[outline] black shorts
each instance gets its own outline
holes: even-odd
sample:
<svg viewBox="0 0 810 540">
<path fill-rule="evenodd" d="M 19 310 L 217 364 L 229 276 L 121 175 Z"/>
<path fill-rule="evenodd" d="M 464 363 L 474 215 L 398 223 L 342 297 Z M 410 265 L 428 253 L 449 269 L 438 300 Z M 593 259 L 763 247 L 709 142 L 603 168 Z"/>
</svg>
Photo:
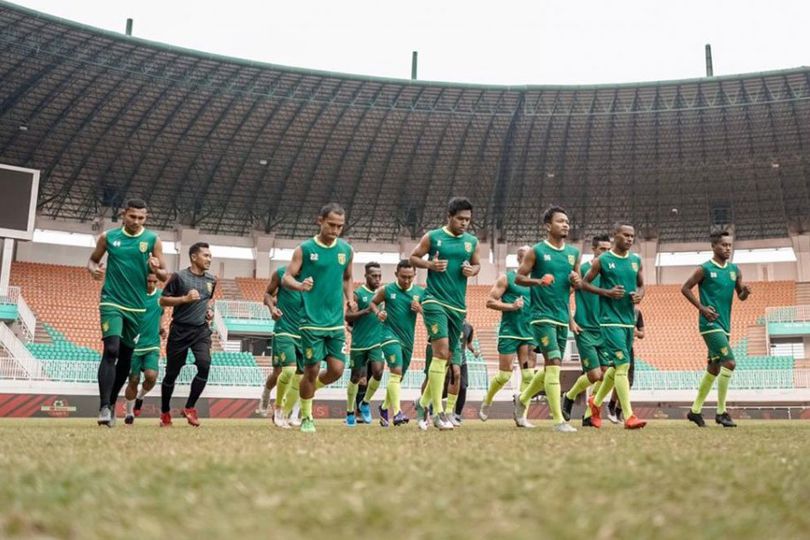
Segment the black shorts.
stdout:
<svg viewBox="0 0 810 540">
<path fill-rule="evenodd" d="M 212 331 L 208 325 L 196 326 L 190 326 L 172 323 L 169 334 L 166 347 L 167 359 L 167 369 L 170 367 L 182 367 L 186 362 L 188 351 L 191 350 L 195 359 L 195 363 L 206 362 L 209 366 L 211 361 L 211 339 Z"/>
</svg>

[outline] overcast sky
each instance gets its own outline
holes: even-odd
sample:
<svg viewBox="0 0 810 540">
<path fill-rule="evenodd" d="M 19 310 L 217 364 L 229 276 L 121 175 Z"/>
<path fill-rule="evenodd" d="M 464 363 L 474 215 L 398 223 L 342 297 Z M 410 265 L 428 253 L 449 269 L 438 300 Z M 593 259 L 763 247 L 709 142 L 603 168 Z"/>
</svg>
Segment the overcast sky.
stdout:
<svg viewBox="0 0 810 540">
<path fill-rule="evenodd" d="M 715 75 L 782 69 L 810 64 L 810 1 L 685 0 L 584 0 L 499 0 L 481 1 L 415 0 L 398 2 L 381 0 L 325 1 L 199 0 L 195 1 L 147 0 L 15 0 L 27 7 L 119 33 L 124 31 L 126 17 L 134 18 L 134 36 L 213 53 L 284 65 L 388 77 L 409 78 L 411 50 L 419 51 L 419 79 L 497 84 L 589 84 L 689 78 L 705 76 L 704 44 L 712 43 Z"/>
</svg>

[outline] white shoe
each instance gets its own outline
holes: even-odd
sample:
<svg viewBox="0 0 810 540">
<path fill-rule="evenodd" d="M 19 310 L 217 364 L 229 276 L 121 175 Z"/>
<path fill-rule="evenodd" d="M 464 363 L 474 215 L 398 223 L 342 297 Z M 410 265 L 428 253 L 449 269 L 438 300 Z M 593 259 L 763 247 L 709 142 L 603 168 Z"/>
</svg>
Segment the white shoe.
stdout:
<svg viewBox="0 0 810 540">
<path fill-rule="evenodd" d="M 462 423 L 460 417 L 454 414 L 448 414 L 447 417 L 449 421 L 453 426 L 454 428 L 457 427 L 461 427 Z"/>
<path fill-rule="evenodd" d="M 526 419 L 527 410 L 527 406 L 522 403 L 520 399 L 520 395 L 516 394 L 513 399 L 514 403 L 514 408 L 513 417 L 515 422 L 518 427 L 527 427 L 526 424 L 528 423 Z"/>
<path fill-rule="evenodd" d="M 482 402 L 479 411 L 478 415 L 481 421 L 487 421 L 491 407 L 491 404 L 486 404 L 483 400 Z"/>
<path fill-rule="evenodd" d="M 270 409 L 269 398 L 266 402 L 263 397 L 260 398 L 258 406 L 256 411 L 260 416 L 265 417 L 269 416 Z"/>
<path fill-rule="evenodd" d="M 573 426 L 566 422 L 562 422 L 554 426 L 554 431 L 558 432 L 569 433 L 577 432 L 577 429 L 573 427 Z"/>
<path fill-rule="evenodd" d="M 532 429 L 536 427 L 535 425 L 529 422 L 527 418 L 524 417 L 523 420 L 523 424 L 521 427 L 528 429 Z"/>
<path fill-rule="evenodd" d="M 607 416 L 610 422 L 614 424 L 618 424 L 620 423 L 620 419 L 619 419 L 617 414 L 609 409 L 608 411 L 608 415 Z"/>
<path fill-rule="evenodd" d="M 453 430 L 454 426 L 448 418 L 446 413 L 441 413 L 434 416 L 434 426 L 440 430 Z"/>
<path fill-rule="evenodd" d="M 427 431 L 429 428 L 429 423 L 426 417 L 425 419 L 419 420 L 418 423 L 418 428 L 423 431 Z"/>
<path fill-rule="evenodd" d="M 515 418 L 515 422 L 518 428 L 522 428 L 531 429 L 535 427 L 535 426 L 528 421 L 527 418 L 522 416 L 517 416 L 519 417 Z"/>
<path fill-rule="evenodd" d="M 275 426 L 282 428 L 290 428 L 287 421 L 282 410 L 280 409 L 274 409 L 273 414 L 273 422 Z"/>
</svg>

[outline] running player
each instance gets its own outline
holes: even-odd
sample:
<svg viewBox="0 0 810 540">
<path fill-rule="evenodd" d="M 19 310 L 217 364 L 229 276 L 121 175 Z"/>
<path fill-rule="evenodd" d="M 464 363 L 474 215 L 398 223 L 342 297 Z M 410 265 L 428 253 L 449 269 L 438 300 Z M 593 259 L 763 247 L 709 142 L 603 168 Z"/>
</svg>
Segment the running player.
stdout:
<svg viewBox="0 0 810 540">
<path fill-rule="evenodd" d="M 537 372 L 530 383 L 515 400 L 515 422 L 520 427 L 529 427 L 526 416 L 531 398 L 540 390 L 544 388 L 556 431 L 561 432 L 576 432 L 575 428 L 566 422 L 562 414 L 560 402 L 560 381 L 561 361 L 565 351 L 570 319 L 570 297 L 572 286 L 577 286 L 581 280 L 579 273 L 580 252 L 565 242 L 570 228 L 568 215 L 562 207 L 554 206 L 546 210 L 543 219 L 548 239 L 536 244 L 525 256 L 517 272 L 516 284 L 531 287 L 531 323 L 535 341 L 544 357 L 544 369 Z"/>
<path fill-rule="evenodd" d="M 339 237 L 343 230 L 345 222 L 345 210 L 337 203 L 329 203 L 321 209 L 317 222 L 320 229 L 315 237 L 304 242 L 295 249 L 292 259 L 283 278 L 283 286 L 302 293 L 302 312 L 300 326 L 301 344 L 304 355 L 304 376 L 300 384 L 301 413 L 302 417 L 301 432 L 315 432 L 315 425 L 312 413 L 312 403 L 316 390 L 339 379 L 343 375 L 345 356 L 344 303 L 350 312 L 358 311 L 353 292 L 352 275 L 353 252 L 350 245 Z M 321 361 L 326 361 L 326 371 L 320 372 Z"/>
<path fill-rule="evenodd" d="M 357 422 L 355 412 L 358 385 L 362 376 L 367 376 L 367 369 L 370 369 L 370 374 L 367 378 L 366 391 L 359 408 L 363 423 L 371 423 L 370 402 L 379 386 L 383 371 L 383 355 L 381 346 L 382 336 L 382 324 L 377 315 L 376 308 L 372 302 L 375 292 L 380 288 L 382 277 L 380 263 L 370 262 L 365 265 L 365 283 L 354 291 L 354 297 L 358 310 L 346 312 L 345 320 L 352 325 L 352 333 L 350 353 L 350 380 L 347 386 L 347 403 L 346 426 L 355 426 Z"/>
<path fill-rule="evenodd" d="M 645 293 L 641 258 L 630 250 L 635 238 L 635 231 L 632 225 L 620 222 L 614 228 L 612 249 L 593 261 L 592 265 L 582 281 L 582 289 L 600 295 L 600 323 L 605 350 L 613 364 L 604 374 L 603 381 L 596 395 L 590 398 L 586 418 L 590 417 L 591 426 L 601 428 L 601 405 L 615 386 L 622 409 L 626 417 L 624 424 L 626 429 L 638 429 L 646 426 L 646 421 L 638 419 L 632 412 L 628 375 L 636 320 L 635 305 L 641 302 Z M 593 282 L 598 275 L 600 279 L 600 287 L 593 286 Z"/>
<path fill-rule="evenodd" d="M 426 409 L 432 403 L 434 414 L 434 425 L 443 430 L 454 429 L 445 412 L 442 403 L 442 393 L 448 364 L 451 360 L 455 383 L 448 390 L 447 409 L 453 412 L 458 394 L 462 356 L 459 347 L 466 310 L 466 294 L 467 280 L 480 272 L 477 238 L 466 231 L 471 223 L 473 206 L 467 198 L 455 197 L 449 201 L 447 226 L 431 231 L 424 235 L 411 254 L 410 261 L 416 268 L 428 269 L 426 294 L 422 304 L 424 320 L 432 348 L 432 356 L 426 389 L 416 404 L 420 430 L 428 429 Z"/>
<path fill-rule="evenodd" d="M 570 329 L 574 333 L 583 373 L 563 397 L 562 412 L 564 419 L 569 422 L 574 403 L 578 396 L 589 387 L 597 385 L 602 379 L 603 373 L 609 368 L 610 362 L 609 358 L 604 351 L 599 315 L 599 296 L 577 288 L 575 292 L 575 314 Z M 592 248 L 594 260 L 610 249 L 611 245 L 609 235 L 603 234 L 592 237 Z M 580 275 L 586 275 L 592 266 L 592 262 L 587 262 L 581 265 Z M 599 276 L 594 279 L 594 286 L 599 286 Z M 587 420 L 583 425 L 588 425 L 591 420 Z"/>
<path fill-rule="evenodd" d="M 140 415 L 145 395 L 155 386 L 159 368 L 159 360 L 161 349 L 161 338 L 165 336 L 165 330 L 160 326 L 164 311 L 159 302 L 162 291 L 157 288 L 158 280 L 154 273 L 150 273 L 147 279 L 146 303 L 145 307 L 146 311 L 141 322 L 141 326 L 132 358 L 129 383 L 125 391 L 125 396 L 127 404 L 125 423 L 129 425 L 134 423 L 134 418 Z M 138 389 L 142 371 L 144 376 L 142 387 Z"/>
<path fill-rule="evenodd" d="M 535 361 L 534 346 L 530 321 L 530 292 L 528 287 L 517 285 L 515 282 L 517 271 L 509 271 L 500 276 L 491 290 L 486 304 L 487 308 L 502 312 L 498 333 L 499 372 L 492 380 L 479 412 L 479 418 L 483 421 L 487 421 L 493 399 L 499 390 L 508 383 L 512 375 L 512 362 L 516 355 L 521 371 L 521 390 L 525 389 L 531 381 Z M 526 244 L 517 249 L 518 265 L 522 264 L 525 256 L 532 248 Z"/>
<path fill-rule="evenodd" d="M 88 270 L 95 280 L 104 280 L 99 303 L 100 319 L 104 348 L 98 372 L 100 407 L 98 424 L 112 427 L 115 422 L 114 404 L 121 389 L 129 377 L 131 360 L 145 307 L 145 292 L 148 273 L 153 271 L 160 281 L 165 281 L 168 276 L 162 250 L 162 244 L 157 234 L 143 227 L 147 216 L 146 202 L 138 199 L 130 199 L 122 213 L 123 226 L 119 229 L 108 230 L 99 237 L 87 265 Z M 106 265 L 101 261 L 106 253 L 108 257 Z"/>
<path fill-rule="evenodd" d="M 395 426 L 407 423 L 408 419 L 402 412 L 400 398 L 401 382 L 410 364 L 414 346 L 416 317 L 418 313 L 422 313 L 421 301 L 426 293 L 422 287 L 414 284 L 415 269 L 409 260 L 403 259 L 398 263 L 395 273 L 396 281 L 377 290 L 372 301 L 377 307 L 384 303 L 384 310 L 378 310 L 378 316 L 384 323 L 382 338 L 382 351 L 390 372 L 385 401 L 380 408 L 380 423 L 384 428 L 389 426 L 389 410 L 392 414 L 393 422 Z"/>
<path fill-rule="evenodd" d="M 736 365 L 734 356 L 729 342 L 731 327 L 731 312 L 734 292 L 741 301 L 745 301 L 751 294 L 750 286 L 743 283 L 741 271 L 738 266 L 730 262 L 733 243 L 732 235 L 727 232 L 718 232 L 711 235 L 713 258 L 698 267 L 689 279 L 684 283 L 681 292 L 699 312 L 699 330 L 707 346 L 708 352 L 708 366 L 699 388 L 698 393 L 687 418 L 699 427 L 706 427 L 702 414 L 702 406 L 716 378 L 718 378 L 718 396 L 715 422 L 725 427 L 737 427 L 726 410 L 726 398 L 731 378 Z M 694 295 L 692 290 L 696 284 L 699 289 L 699 301 Z"/>
</svg>

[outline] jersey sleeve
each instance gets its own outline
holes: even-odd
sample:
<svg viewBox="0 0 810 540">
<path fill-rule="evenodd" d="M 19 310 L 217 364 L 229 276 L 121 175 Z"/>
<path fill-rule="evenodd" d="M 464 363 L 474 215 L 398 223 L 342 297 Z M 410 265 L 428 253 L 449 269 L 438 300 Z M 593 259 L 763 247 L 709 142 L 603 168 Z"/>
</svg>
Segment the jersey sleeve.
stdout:
<svg viewBox="0 0 810 540">
<path fill-rule="evenodd" d="M 164 287 L 162 295 L 168 297 L 173 297 L 182 296 L 181 289 L 180 279 L 179 278 L 178 273 L 173 273 L 168 281 Z"/>
</svg>

